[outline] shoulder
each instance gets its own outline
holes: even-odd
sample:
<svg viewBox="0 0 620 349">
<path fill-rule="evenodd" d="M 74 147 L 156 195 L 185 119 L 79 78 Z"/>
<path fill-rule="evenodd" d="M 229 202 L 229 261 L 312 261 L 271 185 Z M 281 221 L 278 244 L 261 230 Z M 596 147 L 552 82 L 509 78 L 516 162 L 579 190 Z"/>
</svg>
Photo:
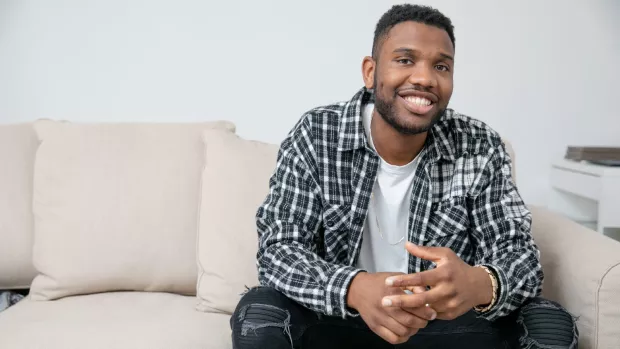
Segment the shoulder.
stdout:
<svg viewBox="0 0 620 349">
<path fill-rule="evenodd" d="M 311 109 L 302 114 L 285 138 L 281 145 L 281 149 L 290 149 L 294 148 L 296 153 L 309 160 L 317 156 L 317 148 L 327 145 L 333 145 L 337 144 L 341 122 L 347 106 L 347 102 L 337 102 L 331 104 L 319 106 Z"/>
<path fill-rule="evenodd" d="M 478 154 L 502 152 L 505 150 L 505 144 L 500 134 L 486 123 L 476 118 L 459 113 L 451 109 L 447 109 L 446 112 L 438 124 L 437 129 L 441 135 L 447 139 L 447 143 L 451 145 L 452 151 L 457 157 L 465 153 Z"/>
<path fill-rule="evenodd" d="M 345 101 L 316 107 L 305 112 L 302 116 L 299 122 L 300 126 L 309 129 L 314 129 L 320 133 L 322 131 L 328 131 L 331 129 L 337 130 L 340 124 L 340 122 L 347 106 L 347 102 L 343 102 Z"/>
<path fill-rule="evenodd" d="M 326 138 L 332 138 L 337 136 L 341 121 L 344 114 L 347 102 L 337 102 L 335 103 L 316 107 L 306 111 L 296 123 L 287 136 L 285 141 L 291 141 L 304 143 L 313 142 L 317 140 L 326 140 Z"/>
</svg>

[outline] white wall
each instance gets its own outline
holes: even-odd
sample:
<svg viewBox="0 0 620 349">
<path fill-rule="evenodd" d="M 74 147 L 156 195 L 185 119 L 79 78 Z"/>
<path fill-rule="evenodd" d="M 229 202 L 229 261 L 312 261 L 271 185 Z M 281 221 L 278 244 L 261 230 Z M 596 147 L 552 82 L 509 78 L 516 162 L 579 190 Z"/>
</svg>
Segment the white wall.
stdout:
<svg viewBox="0 0 620 349">
<path fill-rule="evenodd" d="M 342 1 L 309 1 L 273 0 L 269 1 L 137 0 L 0 0 L 0 122 L 23 122 L 42 117 L 78 121 L 187 121 L 229 119 L 236 123 L 241 136 L 278 143 L 305 110 L 321 104 L 350 98 L 362 84 L 360 69 L 362 57 L 370 52 L 374 27 L 381 14 L 397 1 L 358 0 Z M 619 81 L 620 43 L 620 7 L 617 0 L 497 1 L 426 0 L 452 18 L 457 30 L 455 90 L 451 106 L 459 111 L 484 120 L 512 141 L 517 151 L 520 189 L 527 202 L 544 204 L 549 193 L 548 170 L 550 161 L 563 155 L 566 144 L 599 144 L 620 145 Z"/>
</svg>

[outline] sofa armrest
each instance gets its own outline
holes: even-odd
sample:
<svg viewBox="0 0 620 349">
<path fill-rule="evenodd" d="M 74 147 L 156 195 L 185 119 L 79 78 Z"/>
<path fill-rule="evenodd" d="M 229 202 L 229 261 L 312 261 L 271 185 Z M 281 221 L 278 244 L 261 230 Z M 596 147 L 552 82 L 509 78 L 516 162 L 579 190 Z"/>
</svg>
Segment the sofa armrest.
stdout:
<svg viewBox="0 0 620 349">
<path fill-rule="evenodd" d="M 578 326 L 580 333 L 580 348 L 620 348 L 620 243 L 595 231 L 582 226 L 552 211 L 539 207 L 529 206 L 533 219 L 532 234 L 541 252 L 541 261 L 545 275 L 543 290 L 543 297 L 556 301 L 566 307 L 578 320 Z"/>
</svg>

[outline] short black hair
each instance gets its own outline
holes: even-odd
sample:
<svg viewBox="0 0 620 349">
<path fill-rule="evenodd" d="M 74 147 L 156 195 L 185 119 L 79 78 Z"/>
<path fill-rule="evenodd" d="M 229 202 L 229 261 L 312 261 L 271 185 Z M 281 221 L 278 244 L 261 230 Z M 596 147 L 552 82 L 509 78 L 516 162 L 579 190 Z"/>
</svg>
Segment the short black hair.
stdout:
<svg viewBox="0 0 620 349">
<path fill-rule="evenodd" d="M 393 27 L 401 22 L 412 21 L 432 26 L 445 30 L 448 34 L 454 47 L 455 45 L 454 28 L 450 19 L 434 8 L 427 6 L 406 4 L 395 5 L 385 13 L 381 17 L 376 26 L 373 43 L 372 52 L 373 58 L 377 59 L 378 50 L 382 42 Z"/>
</svg>

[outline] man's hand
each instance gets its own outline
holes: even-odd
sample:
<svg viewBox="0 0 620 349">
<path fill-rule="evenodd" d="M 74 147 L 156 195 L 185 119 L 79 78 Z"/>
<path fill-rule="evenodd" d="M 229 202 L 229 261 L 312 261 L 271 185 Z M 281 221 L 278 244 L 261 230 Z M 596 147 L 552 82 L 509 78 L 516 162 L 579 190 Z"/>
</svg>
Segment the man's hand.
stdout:
<svg viewBox="0 0 620 349">
<path fill-rule="evenodd" d="M 426 307 L 407 308 L 393 307 L 387 308 L 382 306 L 382 298 L 389 295 L 405 295 L 404 289 L 386 286 L 386 278 L 396 275 L 405 275 L 401 273 L 367 273 L 363 272 L 356 275 L 350 286 L 347 298 L 347 305 L 359 312 L 362 318 L 371 330 L 391 344 L 399 344 L 405 342 L 421 328 L 425 328 L 429 320 L 433 320 L 436 316 L 435 310 Z"/>
<path fill-rule="evenodd" d="M 419 287 L 431 286 L 431 290 L 417 294 L 388 296 L 383 298 L 383 306 L 387 308 L 396 308 L 409 307 L 414 308 L 423 307 L 427 305 L 437 311 L 437 319 L 451 320 L 460 316 L 476 306 L 490 303 L 492 299 L 492 285 L 489 276 L 483 269 L 470 266 L 463 261 L 449 248 L 431 247 L 421 247 L 408 242 L 405 247 L 411 255 L 435 262 L 437 266 L 435 269 L 418 273 L 406 275 L 402 274 L 389 277 L 386 281 L 386 285 L 398 288 Z"/>
</svg>

